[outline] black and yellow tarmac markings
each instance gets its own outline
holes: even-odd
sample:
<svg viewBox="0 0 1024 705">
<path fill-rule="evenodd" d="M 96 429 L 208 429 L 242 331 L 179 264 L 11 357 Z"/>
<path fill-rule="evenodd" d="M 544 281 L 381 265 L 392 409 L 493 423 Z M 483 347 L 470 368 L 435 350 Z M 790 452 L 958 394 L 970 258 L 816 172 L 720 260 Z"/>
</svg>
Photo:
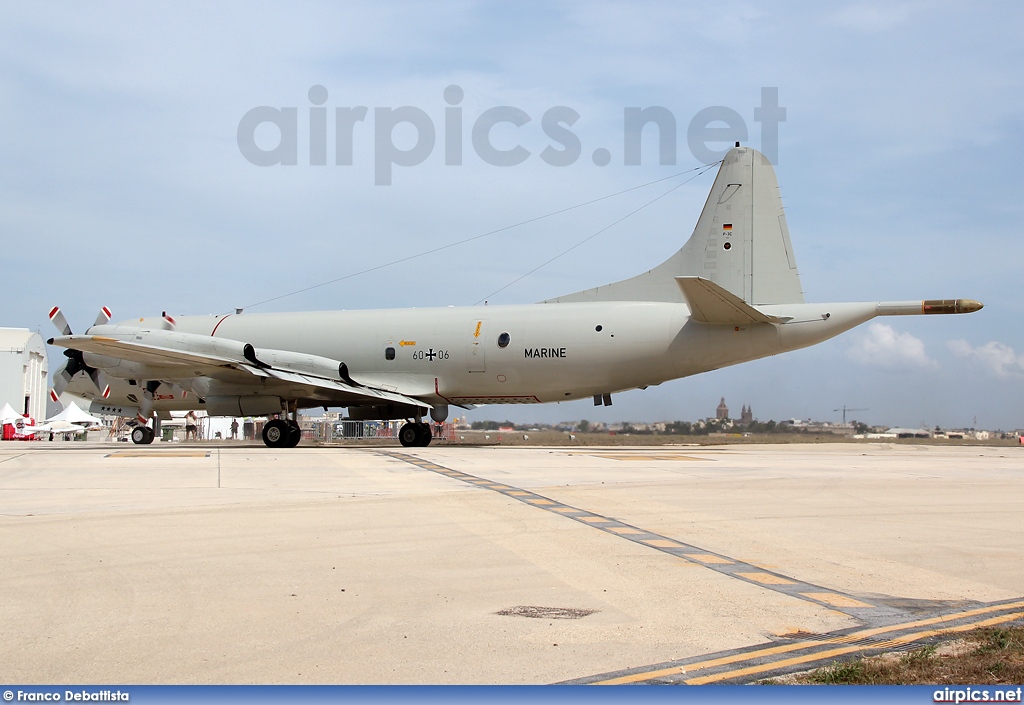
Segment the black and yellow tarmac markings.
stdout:
<svg viewBox="0 0 1024 705">
<path fill-rule="evenodd" d="M 208 451 L 195 450 L 189 451 L 185 450 L 179 451 L 147 450 L 131 450 L 129 451 L 116 451 L 108 454 L 103 457 L 112 458 L 205 458 L 211 456 Z"/>
<path fill-rule="evenodd" d="M 567 455 L 583 455 L 620 461 L 705 461 L 708 459 L 677 452 L 648 452 L 626 451 L 601 451 L 599 452 L 579 452 L 567 453 Z"/>
<path fill-rule="evenodd" d="M 847 630 L 824 635 L 797 635 L 786 641 L 661 664 L 617 674 L 609 674 L 571 681 L 577 684 L 616 685 L 646 683 L 673 683 L 695 685 L 725 682 L 742 682 L 790 671 L 808 668 L 851 654 L 870 654 L 907 647 L 930 638 L 1024 619 L 1024 601 L 1017 600 L 949 613 L 929 618 L 865 629 Z"/>
<path fill-rule="evenodd" d="M 697 564 L 732 578 L 785 594 L 796 599 L 812 603 L 875 623 L 887 617 L 891 619 L 901 617 L 903 613 L 885 605 L 876 605 L 862 599 L 816 585 L 736 559 L 706 550 L 694 545 L 554 500 L 530 491 L 495 482 L 443 466 L 407 453 L 379 451 L 381 454 L 448 477 L 485 489 L 489 489 L 526 504 L 552 512 L 616 536 L 671 555 L 684 561 Z"/>
</svg>

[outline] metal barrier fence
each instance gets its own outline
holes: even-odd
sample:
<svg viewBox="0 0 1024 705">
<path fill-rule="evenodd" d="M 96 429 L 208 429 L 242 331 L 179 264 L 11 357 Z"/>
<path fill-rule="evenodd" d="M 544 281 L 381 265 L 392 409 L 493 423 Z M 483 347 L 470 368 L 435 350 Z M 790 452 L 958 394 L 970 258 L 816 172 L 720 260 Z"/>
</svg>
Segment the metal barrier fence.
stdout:
<svg viewBox="0 0 1024 705">
<path fill-rule="evenodd" d="M 397 441 L 399 429 L 406 421 L 366 421 L 344 420 L 317 420 L 303 429 L 303 438 L 314 442 L 330 443 L 348 440 L 381 439 L 393 439 Z M 448 423 L 438 424 L 431 423 L 434 434 L 434 440 L 452 440 L 456 437 L 453 425 Z"/>
</svg>

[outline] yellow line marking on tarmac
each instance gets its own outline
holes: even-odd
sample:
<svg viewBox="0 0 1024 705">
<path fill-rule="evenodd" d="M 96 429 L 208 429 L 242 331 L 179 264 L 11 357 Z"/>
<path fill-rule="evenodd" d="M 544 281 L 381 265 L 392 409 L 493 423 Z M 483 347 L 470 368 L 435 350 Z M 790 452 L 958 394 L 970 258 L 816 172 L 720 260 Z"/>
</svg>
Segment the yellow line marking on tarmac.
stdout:
<svg viewBox="0 0 1024 705">
<path fill-rule="evenodd" d="M 663 454 L 632 454 L 626 453 L 589 453 L 581 454 L 606 459 L 611 459 L 621 461 L 666 461 L 683 460 L 696 461 L 705 459 L 681 454 L 673 454 L 669 453 Z"/>
<path fill-rule="evenodd" d="M 860 608 L 871 608 L 873 606 L 843 595 L 826 592 L 805 592 L 800 594 L 810 599 L 820 601 L 835 607 Z"/>
<path fill-rule="evenodd" d="M 553 505 L 557 503 L 548 499 L 539 498 L 537 499 L 533 499 L 529 500 L 531 504 L 542 505 Z"/>
<path fill-rule="evenodd" d="M 1009 609 L 1024 608 L 1024 601 L 1009 603 L 973 609 L 952 615 L 944 615 L 915 621 L 900 625 L 903 628 L 910 628 L 935 624 L 957 618 L 965 618 L 985 614 L 1002 609 Z M 858 638 L 862 638 L 874 636 L 892 630 L 891 626 L 887 626 L 864 630 L 858 633 Z"/>
<path fill-rule="evenodd" d="M 209 457 L 209 452 L 205 451 L 152 451 L 148 452 L 142 451 L 118 451 L 109 454 L 105 457 L 114 458 L 141 458 L 145 457 L 166 458 L 193 458 L 198 457 L 202 458 Z"/>
<path fill-rule="evenodd" d="M 579 520 L 590 523 L 608 522 L 612 521 L 612 520 L 599 516 L 586 516 L 582 517 L 578 517 Z"/>
<path fill-rule="evenodd" d="M 1024 601 L 969 610 L 926 619 L 863 630 L 840 636 L 818 640 L 808 640 L 740 653 L 700 662 L 622 676 L 594 683 L 597 685 L 613 685 L 635 683 L 671 675 L 678 675 L 685 669 L 689 671 L 697 671 L 709 668 L 752 660 L 766 656 L 797 651 L 818 645 L 832 643 L 837 644 L 860 640 L 885 633 L 963 619 L 1005 609 L 1024 607 Z M 1001 616 L 1002 621 L 1009 621 L 1018 616 L 1024 616 L 1024 612 Z M 979 623 L 970 623 L 966 628 L 972 628 L 983 625 Z M 781 667 L 778 662 L 773 662 L 770 668 Z M 850 650 L 865 649 L 862 645 Z M 953 631 L 953 629 L 939 630 L 933 632 Z"/>
<path fill-rule="evenodd" d="M 552 511 L 567 513 L 580 511 L 573 507 L 552 507 Z"/>
<path fill-rule="evenodd" d="M 784 660 L 686 680 L 688 685 L 698 685 L 751 675 L 788 666 L 823 660 L 837 656 L 864 650 L 862 645 L 839 648 Z M 941 629 L 928 630 L 897 637 L 877 645 L 872 645 L 872 649 L 898 647 L 933 636 L 945 633 L 956 633 L 1007 622 L 1024 617 L 1024 611 L 1000 616 L 974 623 Z"/>
<path fill-rule="evenodd" d="M 530 496 L 532 493 L 527 492 L 523 491 L 511 491 L 507 493 L 512 496 Z"/>
<path fill-rule="evenodd" d="M 792 580 L 768 573 L 747 572 L 738 572 L 734 574 L 762 584 L 769 585 L 776 585 L 797 584 Z"/>
<path fill-rule="evenodd" d="M 732 564 L 733 561 L 713 555 L 707 554 L 683 554 L 692 560 L 708 564 Z"/>
<path fill-rule="evenodd" d="M 629 534 L 633 535 L 638 534 L 645 534 L 649 532 L 638 529 L 631 527 L 612 527 L 608 530 L 617 534 Z"/>
</svg>

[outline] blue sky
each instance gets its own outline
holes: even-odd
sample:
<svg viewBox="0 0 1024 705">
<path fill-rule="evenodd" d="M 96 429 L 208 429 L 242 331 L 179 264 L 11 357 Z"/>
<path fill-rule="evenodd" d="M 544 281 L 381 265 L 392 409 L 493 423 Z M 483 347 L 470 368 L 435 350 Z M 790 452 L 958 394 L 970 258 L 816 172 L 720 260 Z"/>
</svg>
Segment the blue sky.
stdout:
<svg viewBox="0 0 1024 705">
<path fill-rule="evenodd" d="M 743 117 L 750 146 L 762 147 L 754 115 L 763 87 L 776 87 L 787 118 L 780 126 L 777 171 L 807 299 L 824 301 L 969 297 L 984 301 L 984 311 L 964 317 L 882 319 L 815 348 L 617 396 L 613 407 L 596 409 L 586 404 L 480 409 L 471 418 L 631 420 L 689 419 L 712 414 L 721 395 L 735 408 L 749 402 L 758 417 L 838 419 L 837 406 L 865 407 L 858 415 L 875 424 L 1024 427 L 1024 341 L 1021 294 L 1024 103 L 1024 8 L 1015 3 L 383 3 L 343 5 L 312 3 L 104 4 L 85 5 L 7 4 L 0 10 L 0 270 L 10 295 L 1 324 L 51 331 L 45 312 L 58 303 L 78 329 L 89 325 L 101 305 L 111 306 L 117 319 L 166 311 L 178 315 L 232 310 L 697 167 L 686 144 L 686 126 L 703 107 L 727 106 Z M 685 179 L 681 178 L 251 309 L 276 310 L 471 305 Z M 490 303 L 526 303 L 627 277 L 661 262 L 688 238 L 713 179 L 712 170 L 492 298 Z M 422 164 L 394 168 L 391 186 L 374 185 L 374 107 L 419 107 L 437 128 L 437 144 Z M 298 165 L 258 167 L 241 156 L 236 133 L 243 114 L 260 105 L 298 109 Z M 623 108 L 664 106 L 675 116 L 679 132 L 675 165 L 660 165 L 654 140 L 646 140 L 640 166 L 623 165 Z M 516 106 L 532 118 L 524 127 L 497 126 L 492 141 L 500 149 L 520 144 L 532 154 L 519 166 L 493 167 L 474 154 L 469 133 L 476 118 L 494 106 Z M 541 129 L 541 116 L 554 105 L 573 108 L 583 155 L 571 166 L 549 166 L 538 155 L 551 141 Z M 316 84 L 328 89 L 328 166 L 309 165 L 309 89 Z M 444 88 L 455 84 L 463 89 L 463 165 L 444 165 Z M 353 165 L 334 165 L 333 108 L 368 106 L 369 116 L 353 130 Z M 392 135 L 398 148 L 411 148 L 416 132 L 402 125 Z M 600 146 L 612 154 L 608 166 L 596 166 L 589 155 Z M 255 136 L 268 149 L 277 134 L 263 130 Z"/>
</svg>

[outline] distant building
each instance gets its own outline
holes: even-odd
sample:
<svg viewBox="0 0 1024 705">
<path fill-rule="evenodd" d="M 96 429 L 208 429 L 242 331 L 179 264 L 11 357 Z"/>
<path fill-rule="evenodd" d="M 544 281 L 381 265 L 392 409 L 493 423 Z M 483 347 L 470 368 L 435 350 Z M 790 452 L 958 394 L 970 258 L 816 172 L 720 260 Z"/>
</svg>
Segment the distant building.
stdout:
<svg viewBox="0 0 1024 705">
<path fill-rule="evenodd" d="M 750 406 L 744 405 L 741 411 L 740 424 L 746 426 L 752 425 L 753 421 L 752 410 Z"/>
<path fill-rule="evenodd" d="M 930 438 L 932 434 L 928 429 L 891 428 L 886 432 L 889 434 L 894 434 L 899 438 Z"/>
<path fill-rule="evenodd" d="M 729 410 L 722 396 L 720 403 L 717 408 L 716 413 L 716 418 L 719 420 L 725 420 L 729 419 Z"/>
<path fill-rule="evenodd" d="M 27 329 L 13 328 L 0 328 L 0 407 L 7 402 L 15 410 L 38 420 L 46 419 L 46 403 L 48 384 L 48 366 L 44 342 L 40 335 Z"/>
</svg>

